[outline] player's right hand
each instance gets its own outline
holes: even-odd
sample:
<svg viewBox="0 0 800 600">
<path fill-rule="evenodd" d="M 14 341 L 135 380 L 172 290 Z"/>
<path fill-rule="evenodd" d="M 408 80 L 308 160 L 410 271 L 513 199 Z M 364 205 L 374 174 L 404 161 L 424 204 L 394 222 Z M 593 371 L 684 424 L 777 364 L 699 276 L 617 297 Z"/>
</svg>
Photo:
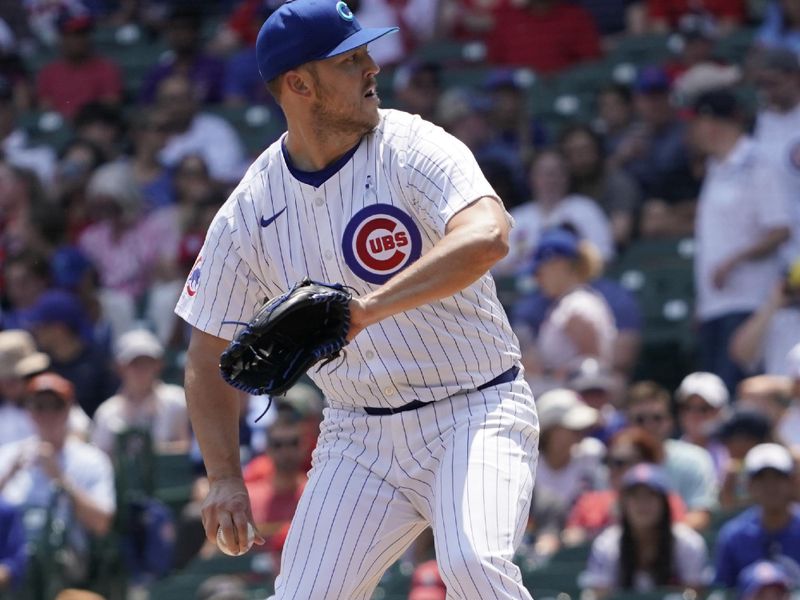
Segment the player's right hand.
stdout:
<svg viewBox="0 0 800 600">
<path fill-rule="evenodd" d="M 230 477 L 211 481 L 208 494 L 203 503 L 201 512 L 203 525 L 207 539 L 216 544 L 218 528 L 222 527 L 225 540 L 234 540 L 242 553 L 248 549 L 248 523 L 253 523 L 255 529 L 248 492 L 241 477 Z M 266 541 L 256 532 L 254 544 L 262 545 Z"/>
</svg>

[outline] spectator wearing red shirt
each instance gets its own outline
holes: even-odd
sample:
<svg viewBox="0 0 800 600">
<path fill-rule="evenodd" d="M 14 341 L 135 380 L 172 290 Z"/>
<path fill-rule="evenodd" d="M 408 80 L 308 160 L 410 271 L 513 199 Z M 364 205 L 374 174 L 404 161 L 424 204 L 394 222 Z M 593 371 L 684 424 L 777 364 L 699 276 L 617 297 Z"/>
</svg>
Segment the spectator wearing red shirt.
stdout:
<svg viewBox="0 0 800 600">
<path fill-rule="evenodd" d="M 265 471 L 262 477 L 248 478 L 245 471 L 245 479 L 252 507 L 254 521 L 260 533 L 265 539 L 270 547 L 270 538 L 278 534 L 291 520 L 294 514 L 306 481 L 306 474 L 304 469 L 305 443 L 301 415 L 290 408 L 286 410 L 279 410 L 276 419 L 268 429 L 268 440 L 266 456 L 271 459 L 274 468 L 271 472 Z"/>
<path fill-rule="evenodd" d="M 543 74 L 551 73 L 564 69 L 582 61 L 600 57 L 601 53 L 599 32 L 589 13 L 582 7 L 563 0 L 524 0 L 519 6 L 501 5 L 494 11 L 494 27 L 487 37 L 488 61 L 500 65 L 528 66 Z"/>
<path fill-rule="evenodd" d="M 91 38 L 94 20 L 88 15 L 65 14 L 59 20 L 59 29 L 61 33 L 61 58 L 54 61 L 43 68 L 39 75 L 37 83 L 37 95 L 40 108 L 56 110 L 67 118 L 72 118 L 87 103 L 96 101 L 114 104 L 122 100 L 122 82 L 120 70 L 115 63 L 94 53 Z"/>
<path fill-rule="evenodd" d="M 664 32 L 676 29 L 682 17 L 689 13 L 707 13 L 716 18 L 723 33 L 729 32 L 742 24 L 746 16 L 746 9 L 744 0 L 647 0 L 647 11 L 651 29 L 658 32 Z"/>
</svg>

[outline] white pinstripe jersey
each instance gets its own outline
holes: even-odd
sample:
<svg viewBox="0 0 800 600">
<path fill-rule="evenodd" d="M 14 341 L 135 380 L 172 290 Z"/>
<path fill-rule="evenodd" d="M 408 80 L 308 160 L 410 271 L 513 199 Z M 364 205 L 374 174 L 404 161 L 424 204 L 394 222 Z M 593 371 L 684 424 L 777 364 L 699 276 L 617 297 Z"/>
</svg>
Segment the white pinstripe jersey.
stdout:
<svg viewBox="0 0 800 600">
<path fill-rule="evenodd" d="M 248 321 L 265 299 L 280 294 L 305 276 L 321 281 L 345 283 L 361 295 L 371 291 L 425 253 L 444 235 L 446 224 L 454 214 L 482 196 L 496 196 L 467 147 L 440 128 L 415 116 L 395 110 L 381 110 L 378 128 L 363 137 L 353 156 L 317 188 L 293 177 L 278 139 L 255 161 L 214 220 L 176 308 L 177 314 L 195 327 L 222 338 L 233 338 L 237 326 L 223 321 Z M 451 297 L 390 317 L 365 329 L 346 348 L 345 358 L 309 374 L 333 404 L 354 406 L 398 407 L 414 400 L 433 401 L 478 387 L 513 366 L 519 359 L 518 343 L 497 297 L 492 277 L 487 273 L 470 286 Z"/>
</svg>

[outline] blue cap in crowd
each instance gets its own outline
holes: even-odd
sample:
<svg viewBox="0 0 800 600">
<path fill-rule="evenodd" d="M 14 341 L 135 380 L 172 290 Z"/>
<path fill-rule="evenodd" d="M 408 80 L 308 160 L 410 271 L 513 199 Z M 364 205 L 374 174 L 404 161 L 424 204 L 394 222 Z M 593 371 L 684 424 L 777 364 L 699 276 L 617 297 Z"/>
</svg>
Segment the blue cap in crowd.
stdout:
<svg viewBox="0 0 800 600">
<path fill-rule="evenodd" d="M 562 228 L 553 228 L 543 232 L 534 253 L 530 267 L 530 271 L 535 274 L 541 265 L 545 262 L 553 258 L 574 258 L 578 256 L 580 240 L 578 236 L 569 230 Z"/>
<path fill-rule="evenodd" d="M 284 3 L 267 18 L 257 37 L 256 51 L 260 74 L 264 80 L 268 82 L 285 72 L 306 63 L 339 55 L 371 42 L 387 34 L 398 31 L 397 27 L 363 29 L 344 0 L 291 0 Z"/>
<path fill-rule="evenodd" d="M 769 561 L 763 560 L 752 564 L 742 571 L 739 577 L 739 600 L 748 600 L 756 596 L 759 591 L 768 586 L 779 586 L 788 591 L 792 586 L 791 579 L 781 565 Z"/>
<path fill-rule="evenodd" d="M 627 489 L 638 485 L 642 485 L 663 494 L 668 494 L 670 489 L 669 481 L 663 469 L 655 465 L 646 463 L 642 463 L 635 466 L 628 470 L 623 477 L 622 482 L 622 489 Z"/>
<path fill-rule="evenodd" d="M 635 92 L 642 94 L 647 94 L 668 93 L 671 87 L 671 82 L 668 74 L 665 69 L 655 66 L 649 66 L 642 69 L 638 74 L 633 86 Z"/>
<path fill-rule="evenodd" d="M 87 323 L 86 315 L 77 297 L 68 292 L 59 290 L 49 290 L 42 294 L 33 306 L 23 314 L 22 319 L 27 327 L 34 327 L 38 325 L 61 323 L 76 333 L 83 335 L 86 331 Z"/>
<path fill-rule="evenodd" d="M 92 264 L 85 254 L 75 247 L 66 246 L 61 248 L 55 252 L 51 260 L 51 269 L 54 281 L 58 287 L 70 290 L 75 290 L 79 285 L 85 273 L 92 268 Z"/>
</svg>

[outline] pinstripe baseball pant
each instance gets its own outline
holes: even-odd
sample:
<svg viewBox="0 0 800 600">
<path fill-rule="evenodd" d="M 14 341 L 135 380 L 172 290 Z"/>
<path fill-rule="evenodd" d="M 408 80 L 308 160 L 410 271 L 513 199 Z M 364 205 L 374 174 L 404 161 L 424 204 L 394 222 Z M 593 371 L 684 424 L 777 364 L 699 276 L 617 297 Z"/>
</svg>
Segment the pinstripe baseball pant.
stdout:
<svg viewBox="0 0 800 600">
<path fill-rule="evenodd" d="M 359 409 L 337 406 L 326 410 L 309 480 L 289 531 L 273 600 L 368 600 L 384 572 L 428 525 L 433 529 L 438 564 L 447 588 L 447 600 L 526 600 L 532 598 L 522 585 L 520 572 L 512 559 L 527 522 L 538 454 L 538 422 L 530 389 L 520 375 L 515 381 L 445 399 L 414 410 L 386 416 L 369 416 Z"/>
</svg>

